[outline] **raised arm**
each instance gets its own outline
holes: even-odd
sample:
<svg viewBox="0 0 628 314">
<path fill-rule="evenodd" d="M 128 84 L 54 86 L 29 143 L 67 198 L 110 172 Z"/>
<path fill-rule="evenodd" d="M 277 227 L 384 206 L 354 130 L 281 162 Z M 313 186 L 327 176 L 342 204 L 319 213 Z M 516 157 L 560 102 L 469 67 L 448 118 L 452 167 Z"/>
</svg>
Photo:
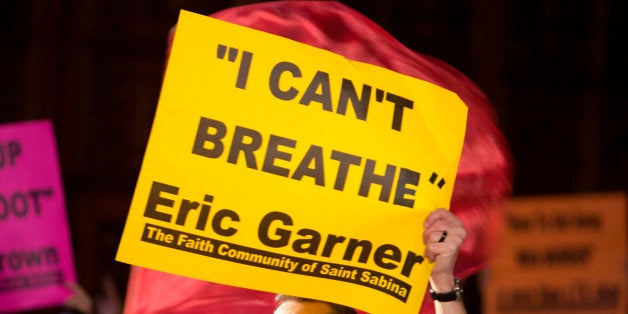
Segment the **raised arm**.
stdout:
<svg viewBox="0 0 628 314">
<path fill-rule="evenodd" d="M 467 313 L 461 298 L 462 291 L 457 291 L 454 274 L 454 268 L 459 250 L 467 234 L 463 224 L 453 213 L 441 208 L 434 211 L 427 216 L 424 222 L 425 231 L 423 235 L 423 240 L 426 246 L 426 250 L 424 255 L 430 262 L 434 262 L 434 267 L 430 276 L 430 287 L 437 314 L 452 314 Z"/>
</svg>

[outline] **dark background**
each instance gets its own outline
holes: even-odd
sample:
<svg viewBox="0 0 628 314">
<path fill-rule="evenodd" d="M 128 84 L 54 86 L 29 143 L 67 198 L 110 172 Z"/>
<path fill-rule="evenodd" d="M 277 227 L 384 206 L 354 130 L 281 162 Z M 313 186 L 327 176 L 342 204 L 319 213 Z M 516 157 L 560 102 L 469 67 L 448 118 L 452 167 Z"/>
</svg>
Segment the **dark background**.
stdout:
<svg viewBox="0 0 628 314">
<path fill-rule="evenodd" d="M 479 85 L 493 102 L 502 129 L 510 144 L 515 163 L 514 196 L 525 195 L 625 190 L 627 170 L 626 75 L 628 68 L 626 58 L 627 2 L 622 0 L 526 1 L 502 0 L 436 0 L 396 1 L 357 0 L 343 1 L 375 21 L 403 43 L 418 52 L 438 57 L 459 69 Z M 104 273 L 116 278 L 123 295 L 129 266 L 114 261 L 114 255 L 131 199 L 159 95 L 168 31 L 176 22 L 180 8 L 207 15 L 231 6 L 257 1 L 114 0 L 68 1 L 0 0 L 1 67 L 0 88 L 0 123 L 46 118 L 54 122 L 65 186 L 79 280 L 91 294 L 100 294 L 100 279 Z"/>
</svg>

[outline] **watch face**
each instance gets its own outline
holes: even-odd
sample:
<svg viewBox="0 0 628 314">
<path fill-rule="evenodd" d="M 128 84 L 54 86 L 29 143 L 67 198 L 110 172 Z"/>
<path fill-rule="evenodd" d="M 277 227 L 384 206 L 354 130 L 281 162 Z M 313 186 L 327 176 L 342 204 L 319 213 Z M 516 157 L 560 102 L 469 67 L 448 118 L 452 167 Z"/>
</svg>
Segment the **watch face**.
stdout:
<svg viewBox="0 0 628 314">
<path fill-rule="evenodd" d="M 455 288 L 457 288 L 461 290 L 462 290 L 462 281 L 460 279 L 456 278 L 455 278 L 454 282 L 455 286 Z"/>
<path fill-rule="evenodd" d="M 458 301 L 462 300 L 463 292 L 463 290 L 461 289 L 457 289 L 455 295 L 456 293 L 456 301 Z"/>
<path fill-rule="evenodd" d="M 462 282 L 460 279 L 456 278 L 455 281 L 455 285 L 454 289 L 456 296 L 456 301 L 462 300 L 463 293 L 463 289 Z"/>
</svg>

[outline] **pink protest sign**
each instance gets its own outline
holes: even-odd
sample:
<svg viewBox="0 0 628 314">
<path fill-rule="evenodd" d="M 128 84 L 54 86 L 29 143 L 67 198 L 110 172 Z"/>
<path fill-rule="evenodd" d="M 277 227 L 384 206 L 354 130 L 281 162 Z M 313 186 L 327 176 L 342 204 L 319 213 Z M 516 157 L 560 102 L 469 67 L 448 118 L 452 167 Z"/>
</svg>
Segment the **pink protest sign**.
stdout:
<svg viewBox="0 0 628 314">
<path fill-rule="evenodd" d="M 37 120 L 35 121 L 13 123 L 0 125 L 0 312 L 24 310 L 59 305 L 69 296 L 70 292 L 64 285 L 65 281 L 75 282 L 76 280 L 66 208 L 54 133 L 51 120 Z"/>
</svg>

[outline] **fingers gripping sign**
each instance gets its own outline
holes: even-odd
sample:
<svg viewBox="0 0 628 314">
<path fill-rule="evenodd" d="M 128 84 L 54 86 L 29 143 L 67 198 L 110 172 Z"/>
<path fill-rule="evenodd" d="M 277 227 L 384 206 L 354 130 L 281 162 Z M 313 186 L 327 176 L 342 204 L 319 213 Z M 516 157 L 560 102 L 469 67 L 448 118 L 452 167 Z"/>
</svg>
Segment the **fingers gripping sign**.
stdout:
<svg viewBox="0 0 628 314">
<path fill-rule="evenodd" d="M 424 222 L 425 231 L 423 237 L 426 247 L 424 256 L 430 261 L 435 263 L 429 278 L 430 286 L 430 295 L 435 302 L 435 310 L 437 314 L 448 313 L 467 313 L 462 302 L 448 302 L 451 301 L 460 301 L 462 297 L 462 289 L 461 282 L 454 278 L 454 267 L 461 246 L 467 234 L 463 224 L 457 217 L 450 212 L 442 208 L 439 208 L 428 215 Z"/>
<path fill-rule="evenodd" d="M 446 209 L 440 208 L 428 214 L 424 222 L 425 230 L 423 234 L 423 240 L 426 246 L 424 255 L 429 261 L 434 263 L 434 268 L 432 272 L 435 275 L 441 273 L 453 274 L 454 265 L 460 248 L 467 234 L 463 224 L 458 218 Z"/>
</svg>

